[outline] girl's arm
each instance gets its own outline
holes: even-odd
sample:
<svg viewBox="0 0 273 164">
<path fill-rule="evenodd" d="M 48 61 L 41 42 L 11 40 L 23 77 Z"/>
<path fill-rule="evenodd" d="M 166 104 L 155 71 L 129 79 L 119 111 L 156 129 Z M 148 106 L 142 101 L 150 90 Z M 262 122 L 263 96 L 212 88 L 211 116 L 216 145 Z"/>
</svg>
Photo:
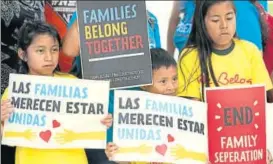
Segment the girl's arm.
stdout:
<svg viewBox="0 0 273 164">
<path fill-rule="evenodd" d="M 63 45 L 62 49 L 64 54 L 68 56 L 75 57 L 79 55 L 80 49 L 80 41 L 78 27 L 78 23 L 76 19 L 73 19 L 74 21 L 71 27 L 67 32 L 63 40 Z"/>
</svg>

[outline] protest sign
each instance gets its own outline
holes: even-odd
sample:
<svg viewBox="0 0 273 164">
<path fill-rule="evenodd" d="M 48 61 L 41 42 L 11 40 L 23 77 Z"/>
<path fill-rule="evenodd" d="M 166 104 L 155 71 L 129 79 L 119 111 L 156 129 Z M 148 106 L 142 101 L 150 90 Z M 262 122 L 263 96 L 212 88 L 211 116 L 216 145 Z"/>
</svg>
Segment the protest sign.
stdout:
<svg viewBox="0 0 273 164">
<path fill-rule="evenodd" d="M 84 79 L 99 80 L 110 80 L 110 88 L 123 88 L 131 86 L 137 86 L 151 84 L 152 80 L 151 58 L 150 54 L 147 29 L 147 16 L 145 4 L 145 1 L 77 1 L 77 5 L 78 21 L 80 37 L 82 73 Z"/>
<path fill-rule="evenodd" d="M 207 113 L 206 104 L 201 102 L 189 100 L 177 97 L 154 94 L 140 91 L 119 90 L 115 91 L 114 114 L 113 137 L 113 141 L 119 148 L 118 152 L 113 159 L 115 161 L 135 161 L 158 162 L 186 163 L 189 164 L 202 164 L 206 162 L 207 158 Z"/>
<path fill-rule="evenodd" d="M 105 81 L 96 81 L 51 77 L 44 76 L 22 75 L 11 74 L 10 77 L 8 92 L 8 98 L 11 100 L 15 110 L 5 123 L 2 144 L 13 146 L 19 146 L 35 148 L 105 148 L 106 132 L 106 127 L 101 124 L 101 120 L 107 115 L 108 110 L 109 82 Z"/>
<path fill-rule="evenodd" d="M 245 163 L 257 164 L 266 163 L 266 154 L 265 109 L 265 90 L 264 86 L 256 86 L 227 87 L 207 88 L 205 91 L 206 102 L 208 103 L 208 126 L 209 148 L 209 159 L 213 164 L 220 163 L 247 164 Z"/>
</svg>

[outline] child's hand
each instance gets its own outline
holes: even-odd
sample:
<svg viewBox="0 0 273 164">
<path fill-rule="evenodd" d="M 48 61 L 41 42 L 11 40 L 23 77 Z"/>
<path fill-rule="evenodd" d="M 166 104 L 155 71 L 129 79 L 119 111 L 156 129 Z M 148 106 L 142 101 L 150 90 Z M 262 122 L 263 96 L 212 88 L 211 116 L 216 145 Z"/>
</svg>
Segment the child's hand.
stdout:
<svg viewBox="0 0 273 164">
<path fill-rule="evenodd" d="M 118 146 L 116 144 L 112 143 L 108 143 L 106 149 L 105 148 L 105 153 L 109 160 L 111 160 L 111 159 L 113 156 L 118 150 Z"/>
<path fill-rule="evenodd" d="M 1 122 L 2 122 L 9 118 L 14 109 L 13 108 L 13 107 L 10 100 L 2 100 L 1 105 Z"/>
<path fill-rule="evenodd" d="M 101 119 L 101 123 L 107 127 L 108 128 L 112 126 L 113 119 L 111 114 L 108 114 L 102 121 Z"/>
</svg>

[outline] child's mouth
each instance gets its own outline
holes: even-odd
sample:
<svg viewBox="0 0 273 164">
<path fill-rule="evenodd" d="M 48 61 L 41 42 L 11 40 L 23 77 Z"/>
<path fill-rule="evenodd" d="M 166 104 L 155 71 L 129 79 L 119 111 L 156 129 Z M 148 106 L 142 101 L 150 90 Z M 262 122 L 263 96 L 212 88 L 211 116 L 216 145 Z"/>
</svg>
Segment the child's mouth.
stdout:
<svg viewBox="0 0 273 164">
<path fill-rule="evenodd" d="M 53 65 L 44 65 L 43 67 L 49 68 L 53 67 Z"/>
</svg>

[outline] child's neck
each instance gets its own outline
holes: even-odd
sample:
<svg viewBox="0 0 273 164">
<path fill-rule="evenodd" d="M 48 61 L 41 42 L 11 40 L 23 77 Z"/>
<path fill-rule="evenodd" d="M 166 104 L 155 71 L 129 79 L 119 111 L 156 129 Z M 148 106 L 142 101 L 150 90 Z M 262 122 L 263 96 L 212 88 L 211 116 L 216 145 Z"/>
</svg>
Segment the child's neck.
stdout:
<svg viewBox="0 0 273 164">
<path fill-rule="evenodd" d="M 215 44 L 213 45 L 213 49 L 218 50 L 224 50 L 228 49 L 233 45 L 234 41 L 232 39 L 228 44 L 224 45 L 219 45 Z"/>
<path fill-rule="evenodd" d="M 29 72 L 28 75 L 42 76 L 52 76 L 53 78 L 54 74 L 53 72 L 51 75 L 46 75 L 34 73 Z"/>
<path fill-rule="evenodd" d="M 230 44 L 224 47 L 220 48 L 216 48 L 216 47 L 212 49 L 212 52 L 218 55 L 223 56 L 228 54 L 233 51 L 233 50 L 235 46 L 235 44 L 233 40 Z"/>
</svg>

